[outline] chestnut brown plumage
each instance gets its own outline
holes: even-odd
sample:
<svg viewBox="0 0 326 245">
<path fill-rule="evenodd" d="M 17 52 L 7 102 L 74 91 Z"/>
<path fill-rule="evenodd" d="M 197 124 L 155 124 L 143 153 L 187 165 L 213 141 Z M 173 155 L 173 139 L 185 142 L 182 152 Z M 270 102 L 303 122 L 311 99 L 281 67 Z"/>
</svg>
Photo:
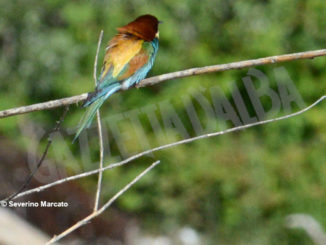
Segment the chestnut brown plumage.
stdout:
<svg viewBox="0 0 326 245">
<path fill-rule="evenodd" d="M 133 21 L 124 26 L 117 28 L 118 32 L 122 34 L 130 34 L 142 39 L 146 41 L 152 41 L 155 37 L 158 31 L 158 26 L 159 22 L 157 18 L 151 15 L 144 15 L 139 17 Z"/>
</svg>

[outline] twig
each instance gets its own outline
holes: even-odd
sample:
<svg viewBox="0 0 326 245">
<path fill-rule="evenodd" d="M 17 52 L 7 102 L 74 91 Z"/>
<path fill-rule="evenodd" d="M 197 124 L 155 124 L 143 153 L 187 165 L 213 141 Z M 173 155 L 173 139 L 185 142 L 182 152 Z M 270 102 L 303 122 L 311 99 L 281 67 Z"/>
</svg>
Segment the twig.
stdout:
<svg viewBox="0 0 326 245">
<path fill-rule="evenodd" d="M 47 244 L 53 244 L 77 229 L 86 224 L 93 219 L 98 216 L 111 206 L 113 202 L 119 198 L 122 195 L 131 187 L 137 182 L 152 169 L 160 163 L 160 161 L 156 161 L 150 166 L 141 173 L 118 192 L 108 201 L 98 210 L 94 210 L 92 214 L 91 214 L 85 218 L 58 235 L 53 237 Z"/>
<path fill-rule="evenodd" d="M 161 146 L 139 153 L 128 158 L 120 162 L 112 164 L 100 169 L 94 170 L 62 179 L 56 181 L 27 191 L 19 194 L 16 198 L 31 194 L 33 193 L 42 191 L 49 188 L 63 183 L 92 175 L 110 169 L 124 165 L 136 159 L 148 154 L 161 150 L 173 147 L 179 145 L 189 143 L 198 140 L 211 137 L 222 135 L 233 132 L 242 130 L 259 125 L 265 124 L 286 119 L 292 117 L 297 116 L 311 109 L 321 102 L 326 99 L 326 94 L 317 100 L 309 106 L 299 111 L 283 116 L 253 123 L 232 128 L 222 131 L 206 134 L 191 138 L 182 140 L 169 144 Z"/>
<path fill-rule="evenodd" d="M 326 234 L 321 224 L 312 216 L 308 214 L 300 213 L 295 213 L 297 214 L 293 214 L 286 216 L 285 222 L 285 226 L 288 228 L 297 229 L 303 229 L 307 234 L 314 242 L 314 244 L 319 245 L 325 245 L 326 243 Z"/>
<path fill-rule="evenodd" d="M 69 109 L 69 106 L 66 106 L 62 115 L 59 120 L 60 121 L 57 121 L 55 126 L 48 134 L 48 141 L 45 149 L 38 163 L 35 168 L 30 174 L 21 186 L 16 192 L 12 194 L 8 197 L 3 200 L 4 201 L 8 202 L 13 199 L 27 187 L 35 174 L 42 164 L 45 159 L 45 158 L 52 143 L 52 134 L 57 131 L 59 130 L 60 126 L 64 119 Z"/>
<path fill-rule="evenodd" d="M 98 60 L 98 56 L 102 40 L 103 36 L 103 30 L 101 30 L 99 37 L 97 48 L 94 64 L 93 77 L 95 83 L 95 87 L 97 84 L 97 70 Z"/>
<path fill-rule="evenodd" d="M 262 58 L 230 63 L 226 64 L 217 65 L 195 68 L 164 74 L 157 76 L 152 77 L 142 80 L 136 87 L 142 87 L 149 86 L 169 80 L 208 73 L 226 71 L 226 70 L 239 69 L 262 65 L 278 63 L 302 59 L 311 59 L 317 57 L 326 55 L 326 49 L 321 49 L 319 50 L 302 52 Z M 50 101 L 27 106 L 24 106 L 0 111 L 0 118 L 37 111 L 50 109 L 63 106 L 72 104 L 83 101 L 87 98 L 88 92 L 83 94 L 74 96 Z"/>
<path fill-rule="evenodd" d="M 97 123 L 99 139 L 100 155 L 99 169 L 103 168 L 104 149 L 103 142 L 103 137 L 101 121 L 100 110 L 97 110 Z M 94 69 L 93 76 L 95 84 L 96 87 L 97 83 L 97 70 L 98 56 L 103 36 L 103 30 L 101 30 L 99 38 L 98 43 L 94 64 Z M 98 175 L 97 191 L 96 192 L 94 207 L 94 211 L 98 210 L 99 203 L 100 197 L 102 180 L 103 176 L 103 172 L 99 172 Z"/>
</svg>

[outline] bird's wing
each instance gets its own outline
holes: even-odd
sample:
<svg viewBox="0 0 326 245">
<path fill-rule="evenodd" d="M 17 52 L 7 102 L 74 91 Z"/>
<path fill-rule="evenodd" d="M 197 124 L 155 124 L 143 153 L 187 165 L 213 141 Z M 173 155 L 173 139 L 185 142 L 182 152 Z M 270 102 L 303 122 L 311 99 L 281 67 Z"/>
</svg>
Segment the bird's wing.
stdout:
<svg viewBox="0 0 326 245">
<path fill-rule="evenodd" d="M 101 74 L 98 80 L 97 86 L 94 92 L 90 93 L 83 105 L 85 107 L 90 105 L 99 98 L 111 92 L 113 88 L 115 92 L 121 88 L 121 86 L 128 88 L 143 79 L 151 68 L 152 67 L 154 58 L 156 53 L 152 45 L 148 42 L 137 39 L 133 41 L 125 40 L 127 42 L 117 42 L 115 38 L 110 43 L 107 49 Z"/>
<path fill-rule="evenodd" d="M 100 90 L 101 89 L 113 83 L 121 80 L 121 77 L 126 77 L 128 76 L 123 76 L 126 72 L 127 66 L 130 67 L 130 61 L 137 56 L 138 53 L 142 50 L 143 40 L 131 37 L 124 34 L 118 34 L 111 40 L 106 50 L 102 71 L 98 81 L 99 85 Z M 132 73 L 128 72 L 128 74 L 132 75 Z"/>
<path fill-rule="evenodd" d="M 117 76 L 118 81 L 122 81 L 132 76 L 143 67 L 148 63 L 153 53 L 153 49 L 151 44 L 148 42 L 142 42 L 142 47 L 139 51 L 126 65 L 121 73 Z M 146 72 L 147 73 L 150 68 L 150 66 Z"/>
</svg>

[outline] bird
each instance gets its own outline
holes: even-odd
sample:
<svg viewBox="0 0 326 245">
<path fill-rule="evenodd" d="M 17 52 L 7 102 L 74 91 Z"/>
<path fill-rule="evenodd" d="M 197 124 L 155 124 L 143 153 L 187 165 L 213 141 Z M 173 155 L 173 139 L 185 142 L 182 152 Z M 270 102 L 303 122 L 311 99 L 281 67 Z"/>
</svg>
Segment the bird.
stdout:
<svg viewBox="0 0 326 245">
<path fill-rule="evenodd" d="M 158 26 L 160 22 L 155 16 L 148 14 L 139 17 L 126 25 L 117 28 L 118 33 L 108 42 L 100 75 L 97 79 L 97 84 L 94 92 L 89 93 L 87 98 L 83 104 L 83 107 L 87 107 L 86 111 L 81 119 L 80 123 L 73 142 L 77 139 L 82 131 L 90 126 L 97 111 L 110 96 L 120 90 L 125 90 L 135 85 L 145 78 L 152 67 L 159 47 L 159 33 Z"/>
</svg>

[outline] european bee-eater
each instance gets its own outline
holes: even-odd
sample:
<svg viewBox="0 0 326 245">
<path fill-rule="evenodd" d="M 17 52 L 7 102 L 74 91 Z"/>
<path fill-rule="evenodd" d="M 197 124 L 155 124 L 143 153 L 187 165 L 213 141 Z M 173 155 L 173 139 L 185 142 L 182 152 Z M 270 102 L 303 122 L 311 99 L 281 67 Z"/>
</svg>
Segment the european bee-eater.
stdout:
<svg viewBox="0 0 326 245">
<path fill-rule="evenodd" d="M 151 15 L 143 15 L 126 25 L 121 27 L 117 28 L 118 32 L 109 42 L 107 46 L 101 73 L 99 77 L 95 91 L 90 93 L 83 105 L 84 107 L 88 107 L 80 123 L 79 128 L 73 141 L 75 141 L 85 127 L 89 127 L 97 111 L 108 97 L 121 89 L 127 89 L 136 84 L 146 77 L 147 74 L 152 67 L 159 45 L 158 39 L 159 35 L 158 26 L 159 22 L 157 18 Z"/>
</svg>

